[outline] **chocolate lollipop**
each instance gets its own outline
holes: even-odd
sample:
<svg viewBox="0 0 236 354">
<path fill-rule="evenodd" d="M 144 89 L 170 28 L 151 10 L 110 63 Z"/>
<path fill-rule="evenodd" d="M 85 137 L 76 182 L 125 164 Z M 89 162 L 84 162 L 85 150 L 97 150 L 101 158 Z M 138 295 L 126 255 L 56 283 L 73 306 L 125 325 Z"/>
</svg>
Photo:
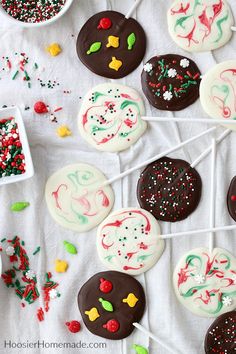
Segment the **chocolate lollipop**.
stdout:
<svg viewBox="0 0 236 354">
<path fill-rule="evenodd" d="M 231 217 L 236 221 L 236 175 L 232 180 L 230 184 L 229 191 L 228 189 L 227 202 L 228 210 Z"/>
<path fill-rule="evenodd" d="M 140 206 L 144 209 L 149 211 L 158 220 L 168 221 L 173 222 L 180 221 L 188 217 L 198 206 L 201 196 L 202 185 L 201 178 L 197 171 L 187 162 L 183 160 L 173 159 L 167 157 L 163 157 L 147 166 L 140 176 L 137 187 L 137 196 Z"/>
<path fill-rule="evenodd" d="M 218 317 L 213 323 L 208 330 L 205 339 L 205 354 L 232 354 L 236 352 L 236 311 L 232 311 L 224 314 Z"/>
<path fill-rule="evenodd" d="M 103 11 L 91 17 L 82 28 L 77 39 L 77 54 L 84 65 L 90 70 L 98 75 L 109 78 L 114 79 L 125 77 L 139 66 L 144 56 L 146 49 L 146 37 L 143 29 L 141 26 L 135 19 L 126 17 L 121 13 L 113 11 Z"/>
<path fill-rule="evenodd" d="M 144 291 L 140 283 L 132 277 L 126 274 L 114 271 L 108 271 L 95 274 L 85 283 L 80 290 L 78 296 L 78 304 L 84 322 L 89 331 L 98 336 L 109 339 L 117 340 L 125 338 L 131 334 L 134 330 L 133 323 L 140 321 L 143 315 L 145 307 L 145 296 Z"/>
<path fill-rule="evenodd" d="M 183 56 L 172 54 L 168 54 L 166 55 L 156 56 L 150 59 L 144 66 L 141 78 L 142 80 L 142 88 L 144 93 L 151 105 L 160 110 L 177 111 L 184 109 L 196 101 L 199 96 L 199 87 L 201 79 L 201 74 L 196 64 L 190 59 Z"/>
</svg>

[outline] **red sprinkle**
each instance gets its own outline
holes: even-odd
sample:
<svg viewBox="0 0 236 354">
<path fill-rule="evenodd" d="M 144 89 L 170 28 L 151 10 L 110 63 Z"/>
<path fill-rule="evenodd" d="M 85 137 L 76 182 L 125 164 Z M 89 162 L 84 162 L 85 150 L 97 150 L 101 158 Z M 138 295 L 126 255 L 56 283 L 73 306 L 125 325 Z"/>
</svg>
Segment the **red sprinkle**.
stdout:
<svg viewBox="0 0 236 354">
<path fill-rule="evenodd" d="M 112 22 L 111 22 L 110 18 L 105 18 L 105 17 L 101 19 L 97 28 L 98 29 L 103 29 L 107 30 L 108 29 L 112 26 Z"/>
<path fill-rule="evenodd" d="M 236 201 L 236 195 L 232 195 L 231 197 L 231 201 Z"/>
</svg>

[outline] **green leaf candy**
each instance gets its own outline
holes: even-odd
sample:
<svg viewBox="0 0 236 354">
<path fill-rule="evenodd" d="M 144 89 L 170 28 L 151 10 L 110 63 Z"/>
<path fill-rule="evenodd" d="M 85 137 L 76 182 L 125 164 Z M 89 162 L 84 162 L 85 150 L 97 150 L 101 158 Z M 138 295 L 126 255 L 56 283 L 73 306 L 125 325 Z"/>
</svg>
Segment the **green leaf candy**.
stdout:
<svg viewBox="0 0 236 354">
<path fill-rule="evenodd" d="M 92 53 L 98 52 L 100 49 L 102 45 L 102 43 L 100 42 L 94 42 L 90 47 L 88 51 L 87 52 L 88 56 L 89 55 Z"/>
<path fill-rule="evenodd" d="M 72 244 L 66 241 L 63 242 L 63 243 L 67 252 L 71 254 L 77 254 L 77 248 Z"/>
<path fill-rule="evenodd" d="M 135 45 L 136 41 L 136 37 L 135 33 L 131 33 L 128 37 L 127 39 L 128 49 L 128 50 L 132 50 L 134 45 Z"/>
<path fill-rule="evenodd" d="M 103 299 L 104 298 L 99 298 L 99 302 L 101 302 L 102 306 L 105 310 L 109 312 L 113 312 L 113 306 L 110 302 Z"/>
<path fill-rule="evenodd" d="M 11 205 L 11 211 L 18 212 L 23 210 L 29 206 L 31 204 L 28 202 L 17 202 Z"/>
<path fill-rule="evenodd" d="M 148 350 L 145 348 L 139 345 L 134 344 L 133 346 L 133 350 L 134 349 L 136 350 L 136 354 L 148 354 Z"/>
</svg>

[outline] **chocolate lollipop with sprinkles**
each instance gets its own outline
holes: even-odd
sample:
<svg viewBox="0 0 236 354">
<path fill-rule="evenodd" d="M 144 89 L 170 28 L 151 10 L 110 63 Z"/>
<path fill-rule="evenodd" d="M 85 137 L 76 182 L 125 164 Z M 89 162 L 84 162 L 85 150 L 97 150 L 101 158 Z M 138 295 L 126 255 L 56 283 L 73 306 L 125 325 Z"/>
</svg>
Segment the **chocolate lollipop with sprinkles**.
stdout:
<svg viewBox="0 0 236 354">
<path fill-rule="evenodd" d="M 163 157 L 147 166 L 140 176 L 137 188 L 137 196 L 140 206 L 154 215 L 157 220 L 168 221 L 173 222 L 180 221 L 188 217 L 198 206 L 201 196 L 202 185 L 201 178 L 197 171 L 186 161 L 178 159 L 172 159 L 167 157 Z"/>
<path fill-rule="evenodd" d="M 199 87 L 201 79 L 201 74 L 196 64 L 191 59 L 179 55 L 167 54 L 168 55 L 156 56 L 150 59 L 144 66 L 141 77 L 142 81 L 142 88 L 144 93 L 151 105 L 160 110 L 177 111 L 184 109 L 196 101 L 199 96 Z"/>
<path fill-rule="evenodd" d="M 232 311 L 224 314 L 218 317 L 213 323 L 208 330 L 205 339 L 205 354 L 232 354 L 236 352 L 236 311 Z"/>
</svg>

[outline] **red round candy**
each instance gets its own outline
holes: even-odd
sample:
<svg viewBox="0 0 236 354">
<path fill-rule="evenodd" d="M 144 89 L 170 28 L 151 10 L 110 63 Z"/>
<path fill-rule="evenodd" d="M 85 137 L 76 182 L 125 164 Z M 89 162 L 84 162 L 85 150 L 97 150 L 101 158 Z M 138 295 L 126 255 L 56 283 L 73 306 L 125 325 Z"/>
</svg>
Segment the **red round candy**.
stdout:
<svg viewBox="0 0 236 354">
<path fill-rule="evenodd" d="M 109 320 L 105 325 L 104 323 L 103 328 L 107 329 L 110 332 L 114 333 L 118 331 L 120 327 L 120 325 L 118 321 L 113 319 L 111 320 Z"/>
<path fill-rule="evenodd" d="M 66 322 L 66 326 L 67 326 L 70 332 L 75 333 L 79 332 L 81 327 L 79 322 L 74 320 L 70 322 Z"/>
<path fill-rule="evenodd" d="M 45 103 L 41 101 L 39 101 L 35 103 L 34 106 L 34 111 L 39 114 L 47 113 L 48 111 L 48 109 Z"/>
<path fill-rule="evenodd" d="M 231 197 L 231 201 L 236 201 L 236 195 L 232 195 Z"/>
<path fill-rule="evenodd" d="M 100 290 L 104 293 L 110 293 L 112 291 L 113 287 L 112 283 L 108 280 L 106 280 L 102 278 L 100 280 Z"/>
<path fill-rule="evenodd" d="M 105 18 L 105 17 L 101 19 L 97 28 L 100 29 L 104 29 L 106 30 L 110 28 L 112 24 L 111 20 L 109 19 L 111 18 Z"/>
</svg>

